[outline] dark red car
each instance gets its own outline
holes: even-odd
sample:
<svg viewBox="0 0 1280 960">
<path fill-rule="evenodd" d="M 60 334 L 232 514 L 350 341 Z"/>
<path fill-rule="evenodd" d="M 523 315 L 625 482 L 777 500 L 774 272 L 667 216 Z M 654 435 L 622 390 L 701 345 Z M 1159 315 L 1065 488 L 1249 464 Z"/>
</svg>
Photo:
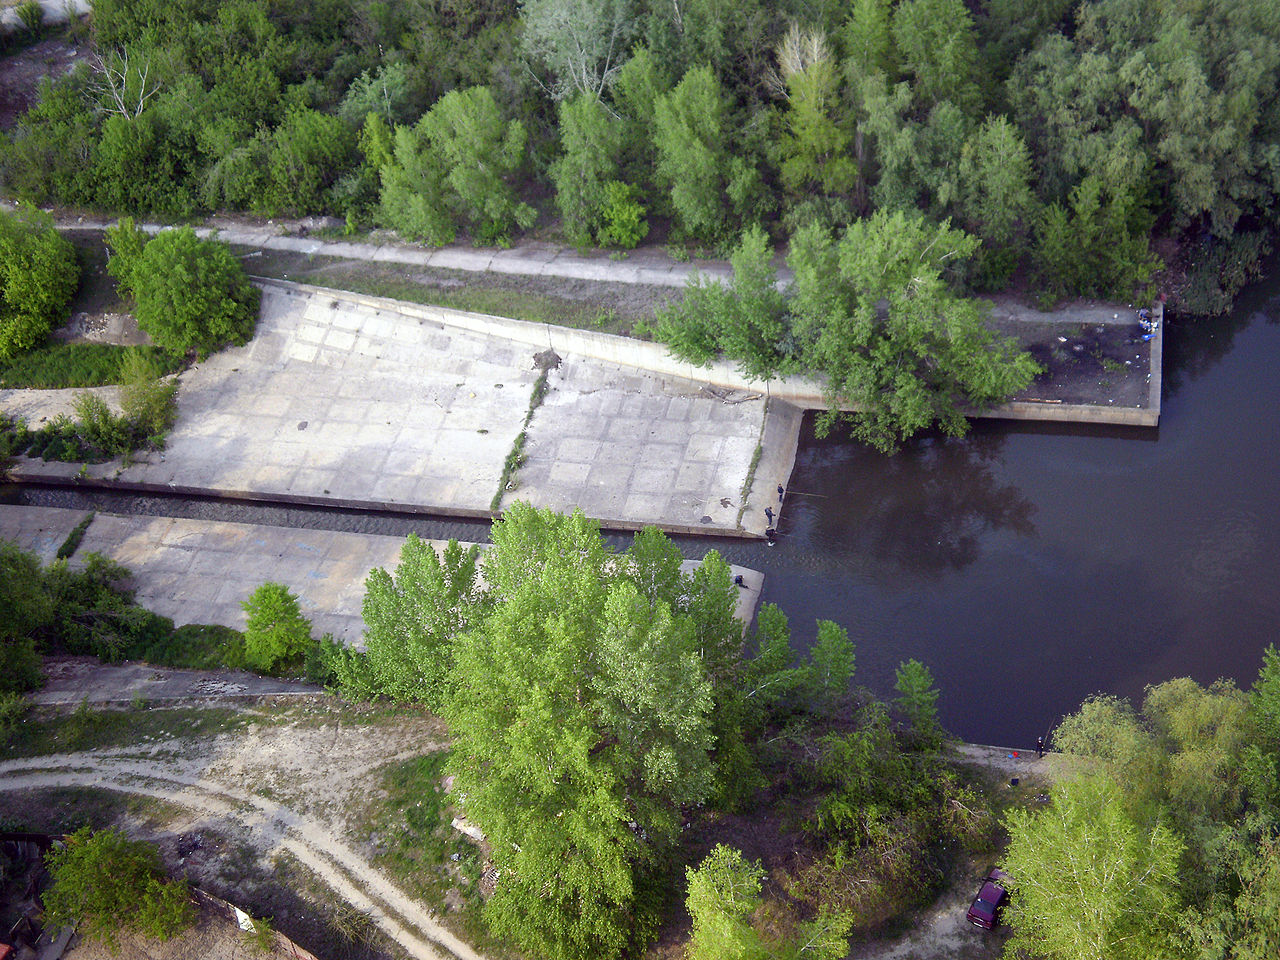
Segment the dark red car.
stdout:
<svg viewBox="0 0 1280 960">
<path fill-rule="evenodd" d="M 985 878 L 979 891 L 967 913 L 967 920 L 980 928 L 991 930 L 998 925 L 998 914 L 1009 898 L 1005 885 L 1008 875 L 994 866 Z"/>
</svg>

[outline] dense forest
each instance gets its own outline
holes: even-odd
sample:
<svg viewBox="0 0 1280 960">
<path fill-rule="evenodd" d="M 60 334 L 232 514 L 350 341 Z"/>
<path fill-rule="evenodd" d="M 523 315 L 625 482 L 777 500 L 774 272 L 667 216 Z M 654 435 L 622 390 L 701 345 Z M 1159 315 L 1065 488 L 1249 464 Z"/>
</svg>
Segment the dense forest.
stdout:
<svg viewBox="0 0 1280 960">
<path fill-rule="evenodd" d="M 725 254 L 757 225 L 778 245 L 802 230 L 835 232 L 870 215 L 904 213 L 963 230 L 982 242 L 955 279 L 974 291 L 1026 288 L 1046 299 L 1070 295 L 1132 296 L 1158 283 L 1185 312 L 1218 313 L 1255 270 L 1275 228 L 1280 179 L 1280 5 L 1272 0 L 781 0 L 405 0 L 98 0 L 88 27 L 89 64 L 43 88 L 37 102 L 0 141 L 0 192 L 34 201 L 177 219 L 217 210 L 272 215 L 333 213 L 353 230 L 380 224 L 427 243 L 506 243 L 528 231 L 584 246 L 631 247 L 642 240 Z"/>
</svg>

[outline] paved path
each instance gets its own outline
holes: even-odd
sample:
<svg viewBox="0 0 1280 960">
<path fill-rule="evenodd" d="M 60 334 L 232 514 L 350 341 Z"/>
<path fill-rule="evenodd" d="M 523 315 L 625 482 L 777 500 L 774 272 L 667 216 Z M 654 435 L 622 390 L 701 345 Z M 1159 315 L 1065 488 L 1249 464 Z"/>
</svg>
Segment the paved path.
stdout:
<svg viewBox="0 0 1280 960">
<path fill-rule="evenodd" d="M 661 247 L 644 247 L 624 253 L 619 260 L 609 251 L 581 254 L 570 248 L 542 241 L 524 240 L 507 249 L 473 247 L 458 245 L 435 248 L 401 241 L 388 231 L 377 231 L 359 240 L 330 240 L 307 236 L 306 221 L 280 221 L 257 225 L 238 220 L 213 218 L 195 229 L 200 236 L 214 235 L 230 244 L 320 256 L 472 272 L 489 272 L 604 282 L 683 287 L 695 272 L 728 279 L 733 271 L 726 261 L 699 259 L 676 261 Z M 61 229 L 99 230 L 115 224 L 115 220 L 80 217 L 76 220 L 58 222 Z M 169 227 L 152 223 L 138 225 L 152 234 Z M 790 272 L 785 267 L 779 270 L 780 280 L 789 282 Z"/>
<path fill-rule="evenodd" d="M 398 537 L 166 517 L 126 516 L 99 513 L 87 528 L 76 557 L 95 551 L 131 568 L 139 604 L 179 623 L 214 623 L 243 630 L 246 617 L 240 605 L 263 581 L 283 582 L 298 596 L 302 612 L 311 620 L 315 637 L 330 633 L 341 642 L 360 647 L 364 630 L 362 611 L 365 579 L 373 568 L 395 569 L 404 540 Z M 85 513 L 77 510 L 0 505 L 0 536 L 37 553 L 47 562 Z M 733 573 L 743 577 L 737 614 L 745 622 L 751 621 L 764 582 L 762 573 L 734 566 Z M 429 541 L 442 549 L 445 541 Z M 687 572 L 697 561 L 686 561 Z"/>
</svg>

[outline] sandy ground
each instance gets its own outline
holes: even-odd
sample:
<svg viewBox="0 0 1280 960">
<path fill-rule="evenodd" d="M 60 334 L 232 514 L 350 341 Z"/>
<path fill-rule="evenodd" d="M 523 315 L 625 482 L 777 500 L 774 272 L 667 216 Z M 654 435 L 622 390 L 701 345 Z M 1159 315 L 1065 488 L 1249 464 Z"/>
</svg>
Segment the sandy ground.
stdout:
<svg viewBox="0 0 1280 960">
<path fill-rule="evenodd" d="M 414 957 L 426 960 L 481 960 L 477 953 L 435 921 L 433 908 L 405 895 L 347 842 L 347 810 L 360 807 L 371 788 L 372 773 L 384 765 L 442 749 L 441 729 L 435 720 L 364 726 L 326 720 L 324 705 L 315 706 L 315 721 L 301 720 L 281 725 L 250 725 L 247 729 L 202 740 L 160 739 L 131 746 L 12 760 L 0 764 L 0 792 L 38 791 L 61 787 L 89 787 L 160 799 L 189 811 L 192 820 L 179 826 L 181 832 L 205 826 L 238 828 L 264 862 L 281 853 L 292 855 L 333 891 L 333 895 L 367 914 L 379 928 Z M 186 867 L 198 882 L 201 864 L 192 857 Z"/>
</svg>

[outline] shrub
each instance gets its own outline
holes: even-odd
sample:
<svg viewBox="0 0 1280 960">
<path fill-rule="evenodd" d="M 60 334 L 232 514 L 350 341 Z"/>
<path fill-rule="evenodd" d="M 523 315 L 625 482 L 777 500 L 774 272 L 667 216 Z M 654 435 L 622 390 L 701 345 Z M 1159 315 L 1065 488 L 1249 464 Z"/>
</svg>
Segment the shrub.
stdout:
<svg viewBox="0 0 1280 960">
<path fill-rule="evenodd" d="M 64 848 L 51 851 L 45 858 L 53 883 L 43 896 L 46 920 L 55 927 L 79 922 L 79 929 L 89 938 L 105 943 L 114 955 L 119 949 L 117 934 L 125 930 L 165 941 L 193 924 L 196 915 L 186 882 L 164 879 L 156 850 L 146 843 L 131 840 L 111 828 L 95 833 L 85 826 L 73 834 Z"/>
<path fill-rule="evenodd" d="M 65 314 L 78 283 L 79 270 L 73 245 L 57 232 L 49 215 L 23 204 L 15 213 L 0 212 L 0 360 L 6 360 L 37 345 Z"/>
<path fill-rule="evenodd" d="M 16 731 L 18 727 L 22 722 L 30 706 L 25 697 L 18 693 L 2 692 L 0 696 L 0 741 L 7 741 Z"/>
<path fill-rule="evenodd" d="M 163 447 L 164 436 L 172 425 L 176 412 L 177 381 L 162 381 L 163 367 L 152 358 L 142 353 L 129 353 L 122 359 L 120 373 L 121 381 L 120 400 L 124 417 L 129 423 L 135 445 L 142 444 L 157 448 Z"/>
<path fill-rule="evenodd" d="M 245 630 L 245 661 L 251 669 L 268 672 L 282 665 L 300 662 L 312 644 L 310 623 L 301 613 L 297 599 L 284 584 L 268 582 L 258 587 L 242 607 L 249 617 Z"/>
<path fill-rule="evenodd" d="M 40 29 L 44 22 L 44 10 L 38 0 L 26 0 L 18 5 L 15 11 L 20 21 L 28 32 L 34 33 Z"/>
<path fill-rule="evenodd" d="M 260 296 L 259 291 L 250 283 L 241 265 L 225 243 L 198 238 L 190 227 L 164 231 L 138 248 L 138 232 L 126 218 L 107 238 L 114 254 L 108 268 L 124 289 L 133 292 L 139 326 L 168 354 L 183 354 L 194 348 L 203 353 L 227 343 L 244 344 L 253 333 Z"/>
<path fill-rule="evenodd" d="M 605 183 L 604 194 L 599 213 L 601 225 L 598 232 L 598 240 L 602 245 L 630 249 L 634 248 L 648 233 L 649 227 L 645 219 L 646 210 L 636 197 L 638 190 L 617 180 Z"/>
</svg>

